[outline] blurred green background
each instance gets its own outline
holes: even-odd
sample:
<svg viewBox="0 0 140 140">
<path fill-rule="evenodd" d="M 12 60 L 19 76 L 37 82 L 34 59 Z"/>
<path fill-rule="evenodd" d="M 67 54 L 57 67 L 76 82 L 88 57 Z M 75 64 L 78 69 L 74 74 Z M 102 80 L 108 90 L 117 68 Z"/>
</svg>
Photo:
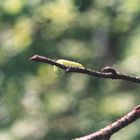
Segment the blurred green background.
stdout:
<svg viewBox="0 0 140 140">
<path fill-rule="evenodd" d="M 38 54 L 46 56 L 56 60 L 61 58 L 78 62 L 89 68 L 99 70 L 103 67 L 109 65 L 124 73 L 132 75 L 140 75 L 140 0 L 0 0 L 0 140 L 68 140 L 85 135 L 104 127 L 128 112 L 136 105 L 140 104 L 140 90 L 138 84 L 125 81 L 101 79 L 85 75 L 73 73 L 65 74 L 59 77 L 54 72 L 52 66 L 45 64 L 31 62 L 27 59 L 34 54 Z M 114 135 L 111 140 L 140 140 L 140 121 L 137 121 Z"/>
</svg>

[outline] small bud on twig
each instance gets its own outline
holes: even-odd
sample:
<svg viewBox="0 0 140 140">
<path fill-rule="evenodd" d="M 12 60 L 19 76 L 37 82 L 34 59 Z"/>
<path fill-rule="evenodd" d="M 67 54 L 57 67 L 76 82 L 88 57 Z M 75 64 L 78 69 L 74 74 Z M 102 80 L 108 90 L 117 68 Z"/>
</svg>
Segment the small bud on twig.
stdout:
<svg viewBox="0 0 140 140">
<path fill-rule="evenodd" d="M 105 66 L 107 67 L 103 67 L 101 71 L 105 73 L 112 73 L 113 75 L 117 74 L 117 71 L 113 68 L 109 66 Z"/>
</svg>

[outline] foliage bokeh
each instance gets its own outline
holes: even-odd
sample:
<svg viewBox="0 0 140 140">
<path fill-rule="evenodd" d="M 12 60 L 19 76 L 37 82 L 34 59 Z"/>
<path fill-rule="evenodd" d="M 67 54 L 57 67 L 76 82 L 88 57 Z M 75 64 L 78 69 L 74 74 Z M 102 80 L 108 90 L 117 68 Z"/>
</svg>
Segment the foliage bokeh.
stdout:
<svg viewBox="0 0 140 140">
<path fill-rule="evenodd" d="M 140 52 L 139 46 L 140 42 L 140 0 L 81 0 L 6 0 L 4 1 L 0 0 L 0 140 L 66 140 L 81 136 L 97 130 L 107 125 L 132 109 L 136 105 L 140 103 L 139 86 L 140 85 L 124 81 L 116 81 L 92 77 L 80 74 L 65 74 L 59 77 L 54 72 L 52 66 L 44 64 L 39 64 L 28 61 L 28 58 L 34 54 L 40 54 L 57 60 L 61 58 L 79 62 L 86 67 L 99 70 L 104 66 L 110 65 L 122 72 L 134 75 L 140 75 L 140 64 L 139 60 Z M 137 121 L 113 136 L 111 140 L 140 140 L 140 135 L 139 131 L 140 127 L 140 122 Z"/>
</svg>

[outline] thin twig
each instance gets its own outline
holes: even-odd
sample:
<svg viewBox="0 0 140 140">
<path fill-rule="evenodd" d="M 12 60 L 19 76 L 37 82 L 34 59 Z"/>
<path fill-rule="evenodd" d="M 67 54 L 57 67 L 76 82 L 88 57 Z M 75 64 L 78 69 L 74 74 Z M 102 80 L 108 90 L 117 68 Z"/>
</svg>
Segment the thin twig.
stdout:
<svg viewBox="0 0 140 140">
<path fill-rule="evenodd" d="M 103 70 L 99 71 L 93 70 L 83 67 L 83 68 L 76 67 L 72 67 L 61 64 L 52 59 L 42 56 L 38 55 L 35 55 L 30 58 L 29 59 L 29 60 L 37 62 L 41 62 L 46 63 L 57 66 L 65 70 L 65 72 L 73 72 L 86 74 L 97 77 L 102 78 L 117 79 L 129 81 L 137 83 L 140 83 L 140 77 L 131 76 L 129 75 L 118 72 L 118 71 L 111 67 L 105 67 L 101 69 Z"/>
<path fill-rule="evenodd" d="M 84 136 L 80 138 L 76 138 L 73 140 L 100 140 L 104 139 L 105 140 L 109 140 L 112 135 L 121 129 L 133 122 L 139 118 L 140 118 L 140 105 L 137 106 L 130 112 L 126 115 L 119 119 L 115 122 L 98 131 L 88 135 Z"/>
<path fill-rule="evenodd" d="M 61 68 L 67 72 L 74 72 L 86 74 L 97 77 L 102 78 L 119 79 L 133 82 L 138 83 L 140 83 L 140 78 L 138 77 L 132 76 L 124 74 L 123 74 L 117 71 L 114 68 L 110 67 L 103 67 L 101 71 L 97 71 L 89 69 L 84 67 L 82 68 L 76 67 L 72 67 L 61 64 L 56 61 L 49 58 L 37 55 L 32 56 L 34 57 L 29 58 L 29 60 L 37 62 L 41 62 L 46 63 L 57 66 Z M 110 140 L 110 137 L 115 133 L 126 126 L 133 122 L 139 118 L 140 118 L 140 105 L 139 105 L 136 107 L 130 112 L 126 115 L 121 118 L 113 123 L 98 131 L 82 137 L 80 138 L 76 138 L 73 140 L 99 140 L 103 139 L 106 140 Z"/>
</svg>

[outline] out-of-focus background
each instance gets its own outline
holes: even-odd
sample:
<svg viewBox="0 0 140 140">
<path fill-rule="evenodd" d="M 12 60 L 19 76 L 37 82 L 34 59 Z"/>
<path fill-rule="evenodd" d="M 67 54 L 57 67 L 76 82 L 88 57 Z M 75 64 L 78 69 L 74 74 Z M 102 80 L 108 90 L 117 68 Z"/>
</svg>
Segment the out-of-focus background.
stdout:
<svg viewBox="0 0 140 140">
<path fill-rule="evenodd" d="M 103 67 L 109 65 L 124 73 L 132 75 L 140 75 L 140 0 L 0 0 L 0 140 L 69 140 L 73 138 L 82 136 L 99 129 L 109 124 L 132 109 L 136 105 L 140 103 L 140 86 L 131 82 L 102 79 L 80 74 L 65 74 L 58 77 L 54 72 L 52 66 L 46 64 L 30 62 L 27 59 L 34 54 L 40 54 L 52 58 L 56 60 L 61 58 L 79 62 L 89 68 L 99 70 Z M 113 135 L 112 140 L 140 140 L 140 120 Z"/>
</svg>

